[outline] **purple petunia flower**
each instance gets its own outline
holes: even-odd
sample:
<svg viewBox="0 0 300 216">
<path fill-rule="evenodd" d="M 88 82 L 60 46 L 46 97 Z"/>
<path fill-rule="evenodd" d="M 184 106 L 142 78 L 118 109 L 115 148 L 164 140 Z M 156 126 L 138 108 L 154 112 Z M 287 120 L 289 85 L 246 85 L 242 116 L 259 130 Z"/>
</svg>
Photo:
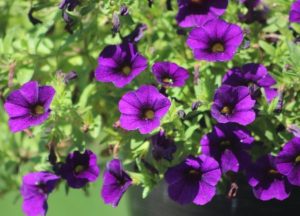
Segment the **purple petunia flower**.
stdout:
<svg viewBox="0 0 300 216">
<path fill-rule="evenodd" d="M 143 71 L 147 68 L 147 59 L 138 53 L 135 47 L 132 43 L 123 43 L 119 45 L 110 45 L 104 48 L 104 50 L 102 51 L 98 60 L 98 67 L 96 68 L 95 75 L 97 81 L 104 82 L 112 82 L 116 87 L 121 88 L 128 84 L 137 76 Z"/>
<path fill-rule="evenodd" d="M 204 135 L 200 142 L 202 153 L 212 157 L 216 159 L 219 163 L 223 173 L 225 173 L 229 171 L 238 172 L 241 168 L 245 168 L 251 160 L 251 158 L 245 150 L 249 149 L 254 140 L 249 131 L 245 128 L 237 124 L 228 123 L 226 124 L 217 124 L 213 129 L 211 133 Z"/>
<path fill-rule="evenodd" d="M 208 22 L 201 27 L 193 29 L 190 33 L 187 40 L 188 45 L 193 51 L 195 58 L 199 60 L 204 60 L 213 62 L 218 61 L 227 61 L 231 60 L 234 56 L 238 48 L 241 44 L 243 40 L 243 32 L 241 28 L 235 24 L 231 24 L 219 19 Z"/>
<path fill-rule="evenodd" d="M 101 192 L 101 195 L 103 199 L 106 204 L 110 204 L 114 207 L 117 207 L 119 202 L 123 195 L 132 184 L 132 180 L 128 174 L 124 171 L 120 160 L 116 159 L 114 159 L 107 164 L 107 168 L 104 173 L 103 180 L 103 184 Z"/>
<path fill-rule="evenodd" d="M 166 136 L 163 130 L 160 131 L 160 132 L 151 137 L 152 149 L 152 154 L 155 160 L 160 160 L 163 158 L 169 161 L 171 161 L 173 158 L 172 154 L 176 152 L 176 146 L 173 140 L 166 137 Z"/>
<path fill-rule="evenodd" d="M 119 111 L 121 112 L 120 123 L 121 127 L 127 130 L 134 130 L 138 129 L 141 134 L 146 134 L 152 131 L 160 125 L 160 120 L 168 111 L 170 107 L 171 103 L 169 99 L 163 95 L 154 87 L 150 85 L 142 85 L 138 90 L 129 92 L 124 95 L 119 102 Z"/>
<path fill-rule="evenodd" d="M 48 207 L 47 202 L 48 195 L 52 192 L 56 185 L 59 180 L 59 177 L 51 173 L 47 172 L 32 172 L 34 173 L 29 173 L 24 176 L 21 188 L 21 194 L 23 198 L 23 203 L 22 208 L 24 213 L 28 216 L 42 216 L 46 215 Z"/>
<path fill-rule="evenodd" d="M 284 175 L 287 176 L 288 181 L 292 184 L 298 186 L 300 186 L 300 138 L 298 137 L 294 137 L 293 139 L 286 143 L 281 151 L 278 155 L 275 162 L 276 162 L 277 171 Z"/>
<path fill-rule="evenodd" d="M 259 3 L 260 5 L 261 0 L 239 0 L 240 2 L 240 3 L 244 4 L 247 8 L 252 9 L 257 6 L 258 6 Z"/>
<path fill-rule="evenodd" d="M 177 22 L 180 27 L 189 27 L 200 26 L 206 22 L 208 20 L 212 19 L 216 19 L 216 18 L 224 13 L 226 9 L 228 4 L 228 0 L 177 0 L 179 9 L 178 13 L 176 17 Z"/>
<path fill-rule="evenodd" d="M 99 168 L 97 164 L 97 157 L 93 152 L 89 150 L 86 150 L 82 153 L 78 152 L 80 151 L 75 151 L 71 153 L 67 156 L 66 161 L 61 167 L 59 171 L 59 173 L 62 177 L 62 178 L 66 179 L 69 186 L 73 188 L 81 188 L 85 186 L 88 182 L 92 182 L 96 181 L 99 175 Z"/>
<path fill-rule="evenodd" d="M 243 86 L 234 87 L 227 85 L 222 85 L 218 90 L 217 88 L 214 98 L 214 102 L 211 108 L 211 113 L 214 118 L 220 123 L 226 123 L 230 122 L 237 123 L 243 125 L 247 125 L 251 123 L 255 120 L 256 115 L 254 110 L 255 100 L 252 99 L 248 88 Z"/>
<path fill-rule="evenodd" d="M 181 67 L 174 63 L 170 62 L 157 62 L 153 65 L 152 69 L 157 81 L 161 84 L 168 87 L 180 87 L 184 85 L 186 80 L 189 76 L 189 74 L 187 70 Z"/>
<path fill-rule="evenodd" d="M 252 98 L 255 99 L 259 96 L 261 95 L 260 88 L 263 88 L 266 94 L 267 99 L 269 102 L 273 100 L 278 94 L 276 89 L 272 88 L 273 85 L 276 84 L 276 80 L 271 77 L 267 70 L 267 68 L 260 64 L 251 63 L 243 65 L 241 68 L 236 67 L 230 70 L 226 73 L 223 79 L 223 84 L 234 86 L 248 86 L 250 90 Z"/>
<path fill-rule="evenodd" d="M 62 0 L 59 6 L 59 9 L 72 11 L 78 6 L 80 2 L 77 0 Z"/>
<path fill-rule="evenodd" d="M 11 131 L 16 132 L 21 131 L 30 127 L 38 125 L 44 122 L 49 116 L 51 111 L 50 109 L 50 105 L 55 94 L 54 88 L 50 86 L 39 86 L 38 82 L 34 81 L 31 81 L 24 84 L 20 89 L 12 91 L 7 98 L 5 102 L 4 107 L 10 118 L 8 123 Z"/>
<path fill-rule="evenodd" d="M 272 199 L 284 200 L 284 199 L 288 198 L 291 190 L 290 184 L 289 183 L 284 175 L 280 174 L 276 168 L 275 161 L 275 156 L 267 155 L 257 160 L 258 161 L 254 164 L 250 167 L 247 174 L 248 176 L 248 183 L 252 186 L 253 192 L 256 198 L 265 201 Z"/>
<path fill-rule="evenodd" d="M 300 0 L 297 0 L 292 4 L 291 9 L 289 15 L 289 21 L 291 22 L 300 23 Z"/>
<path fill-rule="evenodd" d="M 169 168 L 165 174 L 165 179 L 168 185 L 168 191 L 170 198 L 177 202 L 181 204 L 187 204 L 192 203 L 199 205 L 203 205 L 209 202 L 214 196 L 216 192 L 216 186 L 221 177 L 221 171 L 216 160 L 206 155 L 201 155 L 197 157 L 190 156 L 177 166 Z"/>
</svg>

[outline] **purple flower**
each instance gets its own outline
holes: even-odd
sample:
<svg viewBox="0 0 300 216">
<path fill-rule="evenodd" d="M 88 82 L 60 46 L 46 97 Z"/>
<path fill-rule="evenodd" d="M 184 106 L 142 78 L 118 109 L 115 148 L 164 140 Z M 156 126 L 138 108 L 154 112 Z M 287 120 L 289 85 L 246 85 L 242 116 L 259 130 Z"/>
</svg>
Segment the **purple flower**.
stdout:
<svg viewBox="0 0 300 216">
<path fill-rule="evenodd" d="M 237 123 L 243 125 L 247 125 L 251 123 L 255 120 L 256 115 L 254 110 L 255 100 L 252 99 L 248 88 L 243 86 L 234 87 L 227 85 L 222 85 L 218 90 L 217 88 L 214 98 L 214 102 L 211 108 L 211 113 L 214 118 L 220 123 L 226 123 L 230 122 Z"/>
<path fill-rule="evenodd" d="M 129 92 L 124 95 L 119 102 L 119 111 L 121 112 L 120 123 L 121 127 L 127 130 L 134 130 L 138 129 L 141 134 L 146 134 L 152 131 L 160 125 L 160 120 L 168 111 L 170 107 L 171 103 L 169 99 L 163 95 L 154 87 L 150 85 L 142 85 L 138 90 Z"/>
<path fill-rule="evenodd" d="M 228 0 L 177 0 L 179 9 L 178 13 L 176 17 L 177 22 L 180 27 L 187 27 L 200 26 L 208 20 L 212 19 L 216 19 L 216 18 L 224 13 L 226 9 L 228 4 Z"/>
<path fill-rule="evenodd" d="M 124 41 L 128 43 L 136 43 L 142 39 L 144 35 L 144 33 L 148 28 L 149 27 L 145 24 L 139 23 L 133 31 L 129 34 L 123 38 L 123 42 Z"/>
<path fill-rule="evenodd" d="M 96 181 L 99 175 L 99 168 L 97 164 L 97 157 L 93 152 L 89 150 L 86 150 L 82 153 L 78 152 L 80 151 L 75 151 L 71 153 L 67 156 L 66 161 L 61 167 L 59 171 L 59 173 L 62 177 L 62 178 L 66 179 L 69 186 L 73 188 L 81 188 L 85 186 L 88 182 L 92 182 Z"/>
<path fill-rule="evenodd" d="M 9 116 L 9 121 L 8 123 L 11 131 L 16 132 L 21 131 L 30 127 L 38 125 L 43 123 L 49 116 L 51 111 L 50 109 L 50 105 L 55 94 L 54 88 L 50 86 L 39 86 L 38 82 L 34 81 L 31 81 L 24 84 L 20 89 L 12 91 L 7 98 L 4 107 Z"/>
<path fill-rule="evenodd" d="M 170 62 L 157 62 L 153 65 L 152 69 L 157 81 L 161 84 L 168 87 L 180 87 L 184 85 L 186 80 L 189 76 L 189 74 L 187 70 L 181 67 L 174 63 Z"/>
<path fill-rule="evenodd" d="M 278 155 L 276 159 L 276 165 L 278 172 L 279 172 L 284 175 L 287 176 L 288 181 L 292 184 L 298 186 L 300 186 L 300 138 L 298 137 L 294 137 L 293 139 L 286 143 L 281 151 Z"/>
<path fill-rule="evenodd" d="M 114 159 L 107 164 L 107 168 L 104 173 L 103 180 L 103 184 L 101 192 L 101 195 L 103 199 L 106 204 L 110 204 L 114 207 L 117 207 L 119 202 L 123 195 L 126 191 L 132 184 L 132 180 L 128 174 L 124 171 L 120 160 L 116 159 Z"/>
<path fill-rule="evenodd" d="M 240 2 L 240 3 L 244 4 L 247 8 L 252 9 L 257 6 L 258 6 L 258 4 L 262 1 L 260 0 L 239 0 Z"/>
<path fill-rule="evenodd" d="M 67 10 L 66 9 L 70 11 L 72 11 L 79 5 L 79 1 L 77 0 L 62 0 L 59 6 L 59 9 L 63 10 Z"/>
<path fill-rule="evenodd" d="M 245 168 L 251 160 L 251 158 L 245 150 L 249 149 L 254 140 L 249 131 L 245 128 L 237 124 L 228 123 L 226 124 L 217 124 L 210 133 L 204 135 L 200 142 L 202 153 L 212 157 L 216 159 L 219 163 L 223 173 L 225 173 L 229 171 L 238 172 L 241 168 Z"/>
<path fill-rule="evenodd" d="M 170 198 L 177 202 L 181 204 L 187 204 L 192 203 L 199 205 L 203 205 L 209 202 L 214 196 L 216 192 L 216 186 L 221 177 L 221 171 L 217 162 L 212 158 L 205 155 L 201 155 L 196 157 L 190 156 L 186 158 L 183 162 L 176 166 L 169 168 L 165 174 L 165 179 L 168 185 L 168 191 Z"/>
<path fill-rule="evenodd" d="M 226 73 L 223 79 L 223 84 L 229 85 L 232 86 L 248 86 L 250 90 L 252 98 L 255 99 L 259 96 L 261 95 L 260 88 L 263 88 L 266 94 L 267 99 L 269 102 L 273 100 L 277 95 L 277 89 L 272 88 L 273 85 L 276 84 L 276 80 L 271 77 L 266 68 L 262 65 L 260 64 L 250 63 L 244 65 L 240 68 L 237 67 L 230 70 Z"/>
<path fill-rule="evenodd" d="M 48 207 L 47 202 L 48 195 L 52 192 L 55 187 L 57 182 L 59 181 L 59 177 L 51 173 L 47 172 L 32 172 L 34 173 L 29 173 L 24 176 L 20 192 L 23 198 L 23 203 L 22 208 L 24 213 L 28 216 L 37 216 L 46 215 Z"/>
<path fill-rule="evenodd" d="M 147 68 L 147 59 L 138 53 L 135 47 L 132 43 L 124 43 L 119 45 L 110 45 L 104 48 L 104 50 L 102 51 L 98 60 L 98 67 L 96 68 L 95 75 L 97 81 L 104 82 L 112 82 L 116 87 L 121 88 L 128 84 L 137 76 L 143 71 Z"/>
<path fill-rule="evenodd" d="M 246 14 L 240 13 L 239 12 L 238 17 L 240 21 L 241 22 L 245 22 L 243 23 L 250 24 L 256 22 L 258 22 L 262 24 L 265 24 L 267 19 L 267 15 L 269 11 L 269 8 L 266 6 L 265 6 L 261 9 L 259 9 L 249 8 Z"/>
<path fill-rule="evenodd" d="M 290 192 L 291 188 L 285 176 L 279 173 L 275 165 L 275 156 L 267 155 L 257 160 L 258 161 L 254 164 L 250 167 L 247 174 L 248 176 L 248 183 L 252 186 L 253 192 L 256 198 L 265 201 L 272 199 L 284 200 L 289 197 Z"/>
<path fill-rule="evenodd" d="M 289 15 L 289 21 L 291 22 L 300 23 L 300 0 L 295 1 L 292 5 L 291 8 Z"/>
<path fill-rule="evenodd" d="M 173 158 L 172 154 L 176 152 L 176 146 L 173 140 L 166 137 L 166 136 L 163 130 L 160 131 L 160 132 L 151 137 L 152 149 L 152 154 L 155 160 L 160 160 L 163 158 L 169 161 L 171 161 Z"/>
<path fill-rule="evenodd" d="M 199 60 L 204 60 L 213 62 L 220 61 L 227 61 L 231 60 L 234 56 L 238 48 L 241 44 L 243 40 L 243 32 L 241 28 L 235 24 L 231 24 L 219 19 L 217 19 L 208 22 L 201 27 L 193 29 L 190 33 L 187 40 L 188 45 L 193 51 L 195 58 Z"/>
</svg>

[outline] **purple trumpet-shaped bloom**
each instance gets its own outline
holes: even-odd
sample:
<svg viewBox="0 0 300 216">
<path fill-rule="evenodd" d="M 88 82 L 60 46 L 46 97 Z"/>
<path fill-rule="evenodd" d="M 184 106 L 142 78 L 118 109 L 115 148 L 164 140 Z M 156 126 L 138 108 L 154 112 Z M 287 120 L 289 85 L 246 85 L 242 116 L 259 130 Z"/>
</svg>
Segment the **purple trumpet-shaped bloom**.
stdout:
<svg viewBox="0 0 300 216">
<path fill-rule="evenodd" d="M 181 204 L 186 204 L 193 203 L 197 205 L 203 205 L 211 201 L 214 196 L 216 192 L 216 186 L 219 181 L 221 177 L 221 171 L 219 165 L 215 159 L 205 155 L 201 155 L 197 157 L 191 156 L 187 157 L 183 162 L 176 166 L 169 168 L 165 174 L 165 179 L 168 185 L 168 191 L 170 198 L 177 202 Z"/>
<path fill-rule="evenodd" d="M 291 22 L 300 23 L 300 0 L 296 0 L 292 5 L 290 10 L 289 17 L 289 21 Z"/>
<path fill-rule="evenodd" d="M 157 62 L 153 65 L 152 70 L 153 72 L 157 81 L 164 86 L 169 87 L 180 87 L 184 85 L 186 80 L 189 78 L 189 74 L 187 70 L 181 67 L 174 63 L 170 62 Z"/>
<path fill-rule="evenodd" d="M 279 172 L 284 175 L 287 176 L 288 181 L 292 184 L 298 186 L 300 186 L 300 138 L 298 137 L 294 137 L 293 139 L 286 143 L 281 151 L 278 155 L 276 159 L 276 165 L 278 172 Z"/>
<path fill-rule="evenodd" d="M 263 88 L 265 92 L 267 99 L 269 102 L 273 100 L 278 94 L 276 89 L 272 88 L 272 86 L 276 84 L 276 80 L 271 77 L 267 70 L 267 68 L 260 64 L 251 63 L 243 65 L 241 68 L 236 67 L 228 71 L 225 75 L 223 79 L 223 84 L 229 85 L 232 86 L 248 86 L 251 94 L 252 98 L 255 99 L 261 95 L 261 93 L 260 89 Z"/>
<path fill-rule="evenodd" d="M 255 101 L 251 97 L 250 92 L 248 88 L 243 86 L 234 87 L 227 85 L 222 85 L 218 90 L 217 88 L 214 98 L 214 102 L 211 108 L 211 113 L 213 117 L 220 123 L 229 123 L 227 122 L 237 123 L 243 125 L 247 125 L 251 123 L 255 120 L 256 116 L 254 109 Z"/>
<path fill-rule="evenodd" d="M 137 76 L 143 71 L 147 68 L 147 59 L 138 53 L 136 49 L 134 44 L 130 43 L 123 43 L 119 45 L 110 45 L 104 48 L 99 57 L 98 62 L 98 67 L 96 68 L 95 75 L 97 81 L 104 82 L 112 82 L 116 87 L 121 88 L 128 84 Z"/>
<path fill-rule="evenodd" d="M 239 0 L 240 2 L 240 3 L 244 4 L 247 8 L 252 9 L 257 6 L 258 6 L 259 3 L 260 5 L 261 0 Z"/>
<path fill-rule="evenodd" d="M 190 33 L 187 40 L 187 44 L 193 51 L 195 58 L 199 60 L 204 60 L 212 62 L 221 61 L 227 61 L 231 60 L 234 56 L 238 48 L 241 44 L 243 40 L 243 33 L 242 29 L 238 26 L 234 24 L 228 23 L 220 19 L 216 19 L 208 22 L 202 26 L 198 28 L 193 29 Z"/>
<path fill-rule="evenodd" d="M 69 186 L 73 188 L 80 188 L 84 187 L 87 183 L 96 181 L 99 175 L 100 170 L 97 164 L 97 157 L 93 152 L 89 150 L 86 150 L 82 153 L 78 152 L 80 151 L 75 151 L 71 153 L 67 156 L 66 161 L 61 167 L 59 171 L 59 173 L 62 177 L 62 178 L 66 179 Z"/>
<path fill-rule="evenodd" d="M 252 186 L 253 192 L 256 198 L 265 201 L 273 199 L 283 200 L 289 197 L 290 191 L 291 191 L 291 187 L 286 177 L 279 172 L 276 167 L 275 160 L 275 156 L 267 155 L 257 160 L 257 162 L 250 167 L 247 172 L 248 179 L 248 183 Z"/>
<path fill-rule="evenodd" d="M 138 90 L 129 92 L 124 95 L 119 102 L 119 110 L 121 113 L 120 119 L 120 123 L 121 127 L 127 130 L 134 130 L 138 129 L 141 134 L 146 134 L 151 132 L 156 128 L 160 126 L 160 120 L 168 111 L 170 107 L 171 103 L 169 99 L 163 95 L 154 87 L 150 85 L 142 85 Z"/>
<path fill-rule="evenodd" d="M 101 192 L 101 195 L 103 199 L 106 204 L 110 204 L 114 207 L 118 206 L 119 202 L 123 195 L 132 184 L 132 180 L 128 174 L 124 171 L 120 160 L 116 159 L 114 159 L 108 163 L 103 178 L 103 184 Z"/>
<path fill-rule="evenodd" d="M 60 9 L 64 10 L 68 9 L 66 10 L 72 11 L 78 6 L 80 2 L 77 0 L 62 0 L 59 6 Z"/>
<path fill-rule="evenodd" d="M 55 94 L 54 88 L 50 86 L 39 86 L 38 82 L 34 81 L 31 81 L 24 84 L 20 89 L 12 91 L 7 98 L 5 102 L 4 107 L 9 116 L 9 122 L 8 122 L 10 129 L 14 133 L 28 128 L 34 126 L 41 124 L 49 117 L 51 111 L 50 109 L 50 105 L 52 101 Z"/>
<path fill-rule="evenodd" d="M 45 216 L 47 212 L 48 207 L 47 203 L 48 195 L 52 192 L 60 178 L 57 176 L 49 172 L 32 172 L 34 173 L 29 173 L 24 176 L 20 191 L 23 199 L 22 209 L 25 215 L 30 216 Z"/>
<path fill-rule="evenodd" d="M 176 17 L 177 22 L 180 27 L 189 27 L 200 26 L 209 20 L 218 18 L 218 16 L 222 15 L 225 11 L 227 7 L 228 3 L 228 0 L 177 0 L 179 9 L 178 13 Z"/>
<path fill-rule="evenodd" d="M 223 173 L 230 171 L 237 172 L 241 169 L 247 167 L 251 160 L 251 158 L 245 150 L 249 149 L 254 140 L 249 131 L 245 128 L 237 124 L 228 123 L 226 124 L 217 124 L 210 133 L 204 135 L 200 142 L 202 153 L 212 157 L 216 159 L 219 163 Z"/>
<path fill-rule="evenodd" d="M 169 138 L 167 138 L 163 130 L 160 131 L 160 132 L 151 137 L 152 149 L 152 154 L 154 158 L 154 159 L 159 160 L 163 159 L 163 158 L 169 161 L 171 161 L 173 158 L 173 153 L 175 153 L 177 148 L 173 140 Z"/>
</svg>

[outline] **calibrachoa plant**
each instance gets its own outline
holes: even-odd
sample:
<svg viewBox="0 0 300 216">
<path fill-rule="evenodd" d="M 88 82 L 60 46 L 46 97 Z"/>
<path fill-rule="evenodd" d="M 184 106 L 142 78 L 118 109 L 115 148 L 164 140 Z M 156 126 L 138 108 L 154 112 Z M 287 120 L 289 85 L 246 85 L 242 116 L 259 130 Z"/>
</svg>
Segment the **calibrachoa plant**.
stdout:
<svg viewBox="0 0 300 216">
<path fill-rule="evenodd" d="M 35 0 L 31 1 L 6 1 L 0 4 L 1 14 L 0 45 L 0 196 L 14 190 L 19 190 L 23 200 L 22 209 L 25 215 L 32 216 L 46 215 L 48 208 L 47 199 L 64 185 L 68 189 L 89 191 L 89 186 L 100 180 L 99 197 L 106 204 L 117 207 L 124 194 L 136 185 L 144 190 L 140 197 L 146 198 L 156 185 L 164 183 L 170 199 L 179 204 L 205 205 L 218 196 L 227 196 L 234 198 L 228 189 L 245 181 L 255 197 L 263 202 L 271 199 L 286 200 L 300 184 L 300 50 L 299 46 L 300 30 L 300 1 L 288 0 L 182 0 L 172 1 L 122 0 L 118 1 L 102 0 L 53 0 L 47 1 Z"/>
</svg>

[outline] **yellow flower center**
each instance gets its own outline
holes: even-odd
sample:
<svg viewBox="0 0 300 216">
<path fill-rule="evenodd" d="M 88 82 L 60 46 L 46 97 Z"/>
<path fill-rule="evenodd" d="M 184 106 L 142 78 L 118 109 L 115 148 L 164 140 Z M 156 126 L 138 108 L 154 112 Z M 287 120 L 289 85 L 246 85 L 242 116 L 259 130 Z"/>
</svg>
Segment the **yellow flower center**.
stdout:
<svg viewBox="0 0 300 216">
<path fill-rule="evenodd" d="M 77 165 L 74 170 L 76 174 L 77 173 L 80 173 L 85 170 L 85 167 L 82 165 Z"/>
<path fill-rule="evenodd" d="M 223 44 L 221 43 L 216 43 L 214 44 L 213 44 L 212 48 L 212 52 L 215 53 L 224 52 L 225 49 Z"/>
<path fill-rule="evenodd" d="M 199 4 L 204 2 L 206 0 L 191 0 L 192 3 L 198 3 Z"/>
<path fill-rule="evenodd" d="M 147 109 L 144 113 L 144 118 L 146 119 L 150 119 L 150 120 L 154 118 L 154 114 L 155 114 L 153 110 L 148 109 L 148 111 Z"/>
<path fill-rule="evenodd" d="M 278 171 L 274 169 L 270 169 L 269 172 L 269 174 L 274 175 L 276 175 L 280 173 Z"/>
<path fill-rule="evenodd" d="M 43 106 L 39 105 L 35 106 L 33 112 L 35 113 L 33 114 L 39 115 L 43 114 L 45 111 Z"/>
<path fill-rule="evenodd" d="M 231 114 L 232 110 L 229 106 L 224 106 L 221 111 L 221 113 L 226 115 Z"/>
<path fill-rule="evenodd" d="M 126 75 L 129 75 L 131 72 L 131 68 L 128 66 L 124 66 L 122 69 L 122 73 Z"/>
<path fill-rule="evenodd" d="M 223 147 L 227 147 L 231 145 L 230 141 L 226 140 L 224 140 L 220 142 L 220 146 Z"/>
<path fill-rule="evenodd" d="M 296 163 L 300 163 L 300 155 L 296 157 L 295 161 Z"/>
<path fill-rule="evenodd" d="M 165 79 L 164 77 L 162 81 L 164 82 L 162 83 L 171 84 L 173 83 L 173 80 L 170 78 L 166 77 Z"/>
</svg>

